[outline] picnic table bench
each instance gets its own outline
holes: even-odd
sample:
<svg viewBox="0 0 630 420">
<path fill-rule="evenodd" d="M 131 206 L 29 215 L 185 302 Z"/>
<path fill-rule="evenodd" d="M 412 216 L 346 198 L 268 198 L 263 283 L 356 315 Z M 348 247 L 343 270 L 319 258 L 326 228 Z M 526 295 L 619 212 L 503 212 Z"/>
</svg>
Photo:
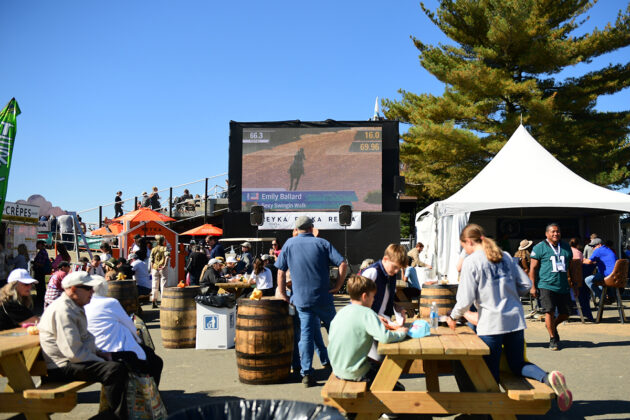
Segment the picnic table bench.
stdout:
<svg viewBox="0 0 630 420">
<path fill-rule="evenodd" d="M 446 327 L 439 327 L 436 334 L 418 339 L 408 339 L 402 342 L 378 345 L 378 352 L 385 357 L 374 380 L 368 390 L 366 383 L 341 380 L 332 374 L 323 388 L 321 394 L 325 403 L 348 413 L 357 413 L 357 419 L 377 419 L 381 413 L 399 413 L 443 415 L 448 414 L 490 414 L 495 419 L 516 419 L 517 414 L 543 415 L 549 410 L 554 393 L 549 387 L 539 382 L 502 372 L 503 393 L 499 388 L 483 359 L 484 355 L 489 354 L 489 348 L 469 327 L 459 326 L 455 332 Z M 476 392 L 441 392 L 438 375 L 449 371 L 452 361 L 459 361 L 472 381 Z M 394 391 L 394 387 L 402 373 L 424 373 L 427 391 Z"/>
<path fill-rule="evenodd" d="M 27 419 L 49 419 L 49 413 L 62 412 L 70 412 L 77 404 L 77 391 L 93 384 L 92 382 L 76 381 L 65 383 L 46 383 L 36 387 L 33 381 L 32 376 L 45 376 L 47 371 L 45 363 L 41 357 L 40 350 L 39 335 L 27 335 L 26 329 L 18 328 L 0 332 L 0 376 L 7 376 L 8 382 L 5 391 L 0 393 L 0 412 L 9 413 L 24 413 Z"/>
</svg>

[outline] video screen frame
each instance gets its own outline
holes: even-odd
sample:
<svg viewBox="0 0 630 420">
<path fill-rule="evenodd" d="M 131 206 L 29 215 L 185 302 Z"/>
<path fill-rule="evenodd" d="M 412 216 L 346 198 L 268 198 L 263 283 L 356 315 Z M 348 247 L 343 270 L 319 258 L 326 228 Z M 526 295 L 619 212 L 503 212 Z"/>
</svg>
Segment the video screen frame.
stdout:
<svg viewBox="0 0 630 420">
<path fill-rule="evenodd" d="M 382 169 L 381 178 L 382 193 L 381 202 L 381 212 L 399 211 L 397 195 L 394 191 L 394 178 L 399 175 L 399 121 L 342 121 L 328 120 L 319 122 L 288 121 L 272 122 L 230 122 L 229 153 L 229 211 L 236 212 L 243 211 L 242 206 L 243 133 L 244 130 L 255 128 L 273 129 L 282 128 L 305 129 L 318 128 L 322 129 L 369 128 L 380 128 L 382 135 L 381 165 Z"/>
</svg>

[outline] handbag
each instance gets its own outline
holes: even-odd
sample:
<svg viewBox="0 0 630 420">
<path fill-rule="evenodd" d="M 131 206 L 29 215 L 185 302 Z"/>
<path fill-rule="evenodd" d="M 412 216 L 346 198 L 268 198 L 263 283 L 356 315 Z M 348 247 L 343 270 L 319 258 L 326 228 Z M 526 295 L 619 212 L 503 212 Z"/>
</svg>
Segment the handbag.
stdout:
<svg viewBox="0 0 630 420">
<path fill-rule="evenodd" d="M 168 415 L 154 379 L 148 375 L 130 373 L 127 388 L 127 397 L 128 419 L 142 419 L 153 420 L 166 419 Z"/>
</svg>

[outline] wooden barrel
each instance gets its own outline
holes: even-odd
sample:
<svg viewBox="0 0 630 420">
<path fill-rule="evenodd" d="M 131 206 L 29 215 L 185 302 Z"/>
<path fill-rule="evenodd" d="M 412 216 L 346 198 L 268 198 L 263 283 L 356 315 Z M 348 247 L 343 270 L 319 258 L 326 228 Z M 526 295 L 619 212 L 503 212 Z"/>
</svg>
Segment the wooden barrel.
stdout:
<svg viewBox="0 0 630 420">
<path fill-rule="evenodd" d="M 293 349 L 293 323 L 289 311 L 288 302 L 270 297 L 264 297 L 260 300 L 238 299 L 235 345 L 236 357 L 239 379 L 242 383 L 251 384 L 266 384 L 279 383 L 287 379 L 290 372 Z"/>
<path fill-rule="evenodd" d="M 423 284 L 420 297 L 420 317 L 429 319 L 432 302 L 436 302 L 439 315 L 447 315 L 452 309 L 456 303 L 457 285 L 447 284 L 446 285 L 434 284 L 431 285 Z"/>
<path fill-rule="evenodd" d="M 116 281 L 108 281 L 108 296 L 117 299 L 128 314 L 138 313 L 140 307 L 138 301 L 138 290 L 135 280 L 120 280 Z"/>
<path fill-rule="evenodd" d="M 195 348 L 196 342 L 196 304 L 193 298 L 200 293 L 200 286 L 189 286 L 184 288 L 172 287 L 166 287 L 163 289 L 162 298 L 160 309 L 160 325 L 163 344 L 164 348 Z"/>
</svg>

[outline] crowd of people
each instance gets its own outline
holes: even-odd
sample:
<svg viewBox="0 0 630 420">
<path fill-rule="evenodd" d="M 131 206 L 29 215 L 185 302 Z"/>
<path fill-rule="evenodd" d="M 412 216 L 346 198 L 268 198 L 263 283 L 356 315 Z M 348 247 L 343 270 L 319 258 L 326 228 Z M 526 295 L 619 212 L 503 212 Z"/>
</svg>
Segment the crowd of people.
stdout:
<svg viewBox="0 0 630 420">
<path fill-rule="evenodd" d="M 378 370 L 382 357 L 376 352 L 377 342 L 393 342 L 405 340 L 407 328 L 390 329 L 392 316 L 406 318 L 406 310 L 396 302 L 396 280 L 399 275 L 409 284 L 408 299 L 418 297 L 422 286 L 416 275 L 416 267 L 432 268 L 420 259 L 424 246 L 420 241 L 409 251 L 400 244 L 388 244 L 380 260 L 365 260 L 358 274 L 350 276 L 346 285 L 351 304 L 336 312 L 332 297 L 345 283 L 349 267 L 343 256 L 327 241 L 314 234 L 313 220 L 303 215 L 296 220 L 295 233 L 282 247 L 274 240 L 269 251 L 261 255 L 253 255 L 251 242 L 242 242 L 239 256 L 228 255 L 216 236 L 208 236 L 198 243 L 191 241 L 185 267 L 187 285 L 199 285 L 204 293 L 217 293 L 217 283 L 236 280 L 249 282 L 266 295 L 285 300 L 294 308 L 295 347 L 292 368 L 306 387 L 313 386 L 313 356 L 316 351 L 322 364 L 343 380 L 372 382 Z M 110 245 L 103 242 L 100 254 L 81 261 L 72 272 L 70 257 L 63 244 L 58 247 L 58 256 L 51 262 L 43 243 L 37 242 L 38 251 L 31 265 L 33 276 L 28 273 L 28 254 L 20 253 L 13 259 L 15 267 L 8 276 L 8 284 L 0 290 L 0 330 L 39 321 L 42 350 L 47 364 L 49 380 L 87 380 L 103 383 L 110 411 L 119 418 L 125 418 L 125 385 L 129 371 L 149 375 L 159 384 L 163 362 L 137 335 L 135 325 L 117 300 L 106 297 L 108 280 L 136 279 L 139 295 L 149 295 L 154 308 L 167 281 L 170 250 L 163 236 L 157 235 L 154 243 L 137 235 L 129 251 L 129 259 L 113 258 Z M 499 381 L 502 355 L 513 373 L 537 380 L 550 386 L 558 396 L 558 407 L 564 411 L 571 407 L 572 397 L 563 374 L 557 371 L 545 371 L 524 357 L 526 319 L 520 298 L 529 295 L 536 299 L 538 311 L 544 314 L 551 351 L 562 347 L 557 327 L 571 314 L 572 296 L 587 318 L 592 320 L 589 295 L 602 299 L 601 281 L 612 272 L 618 257 L 608 244 L 593 234 L 583 248 L 576 237 L 564 243 L 558 224 L 552 223 L 545 228 L 545 239 L 537 243 L 524 238 L 513 257 L 499 248 L 478 225 L 468 224 L 460 234 L 462 252 L 458 267 L 460 274 L 456 303 L 446 321 L 452 329 L 460 319 L 469 324 L 491 350 L 484 358 L 494 378 Z M 569 265 L 576 260 L 583 266 L 585 285 L 580 291 L 572 282 Z M 329 266 L 337 267 L 339 275 L 331 284 Z M 321 332 L 322 325 L 329 333 L 328 349 L 324 343 Z M 40 320 L 36 308 L 40 301 L 43 312 Z M 457 384 L 465 384 L 465 380 L 460 371 Z M 46 288 L 45 276 L 52 271 Z M 400 383 L 395 389 L 405 389 Z"/>
</svg>

